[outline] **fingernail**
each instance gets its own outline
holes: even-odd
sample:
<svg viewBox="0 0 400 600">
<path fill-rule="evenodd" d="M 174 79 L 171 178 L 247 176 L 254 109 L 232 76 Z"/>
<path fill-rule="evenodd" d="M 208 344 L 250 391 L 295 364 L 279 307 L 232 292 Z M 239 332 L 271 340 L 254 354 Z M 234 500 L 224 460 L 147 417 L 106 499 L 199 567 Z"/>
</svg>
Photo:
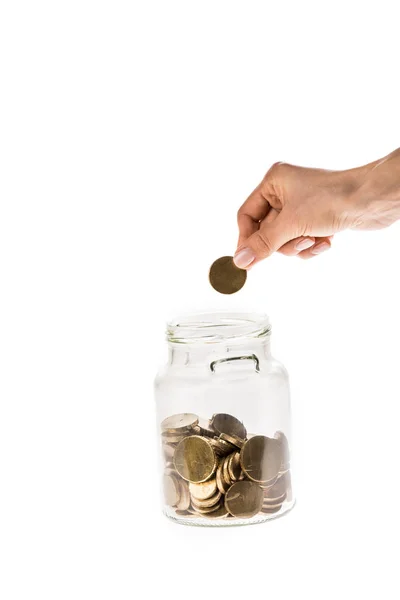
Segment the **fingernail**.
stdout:
<svg viewBox="0 0 400 600">
<path fill-rule="evenodd" d="M 315 241 L 309 238 L 305 238 L 297 243 L 295 247 L 296 250 L 298 251 L 302 251 L 307 249 L 314 245 Z"/>
<path fill-rule="evenodd" d="M 244 269 L 250 265 L 254 260 L 255 259 L 255 255 L 252 249 L 248 248 L 244 248 L 236 253 L 233 259 L 234 262 L 236 266 L 242 269 Z"/>
<path fill-rule="evenodd" d="M 325 251 L 330 249 L 330 245 L 328 243 L 324 242 L 319 244 L 314 246 L 314 247 L 311 251 L 312 254 L 319 254 L 324 252 Z"/>
</svg>

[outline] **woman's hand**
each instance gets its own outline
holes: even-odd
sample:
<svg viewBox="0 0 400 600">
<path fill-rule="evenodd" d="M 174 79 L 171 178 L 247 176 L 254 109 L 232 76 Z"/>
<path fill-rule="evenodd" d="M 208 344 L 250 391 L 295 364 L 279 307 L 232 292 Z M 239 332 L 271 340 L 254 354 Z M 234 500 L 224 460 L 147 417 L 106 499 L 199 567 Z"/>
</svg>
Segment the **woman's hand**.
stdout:
<svg viewBox="0 0 400 600">
<path fill-rule="evenodd" d="M 400 218 L 400 148 L 383 159 L 359 168 L 343 171 L 333 171 L 304 168 L 282 163 L 275 164 L 239 210 L 238 215 L 239 236 L 238 247 L 234 259 L 237 266 L 247 268 L 277 251 L 288 256 L 299 256 L 303 258 L 310 258 L 329 249 L 333 235 L 345 229 L 378 229 L 388 226 Z"/>
</svg>

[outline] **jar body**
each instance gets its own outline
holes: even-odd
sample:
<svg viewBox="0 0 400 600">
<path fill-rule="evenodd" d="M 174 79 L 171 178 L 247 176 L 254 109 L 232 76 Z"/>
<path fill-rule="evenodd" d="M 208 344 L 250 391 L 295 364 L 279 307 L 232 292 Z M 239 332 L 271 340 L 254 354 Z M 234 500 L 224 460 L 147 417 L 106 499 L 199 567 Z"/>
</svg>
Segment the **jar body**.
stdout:
<svg viewBox="0 0 400 600">
<path fill-rule="evenodd" d="M 235 335 L 235 326 L 225 326 L 220 335 L 203 338 L 191 339 L 186 343 L 170 341 L 169 362 L 156 376 L 155 393 L 160 452 L 164 514 L 183 524 L 222 526 L 263 522 L 281 515 L 291 509 L 294 504 L 290 467 L 291 423 L 289 381 L 285 368 L 271 356 L 269 328 L 263 335 L 257 336 L 253 332 Z M 221 315 L 211 315 L 206 322 L 212 321 L 217 328 L 221 320 Z M 229 323 L 244 317 L 229 317 Z"/>
</svg>

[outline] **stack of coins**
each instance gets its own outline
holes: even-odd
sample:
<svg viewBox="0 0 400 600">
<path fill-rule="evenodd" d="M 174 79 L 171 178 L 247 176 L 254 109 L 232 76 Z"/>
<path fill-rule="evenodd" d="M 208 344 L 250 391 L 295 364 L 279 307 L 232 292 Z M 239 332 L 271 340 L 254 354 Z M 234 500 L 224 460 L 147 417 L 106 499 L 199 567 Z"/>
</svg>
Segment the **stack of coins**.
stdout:
<svg viewBox="0 0 400 600">
<path fill-rule="evenodd" d="M 281 474 L 276 480 L 274 484 L 264 489 L 262 512 L 269 514 L 278 512 L 281 508 L 287 496 L 287 485 L 286 474 Z"/>
<path fill-rule="evenodd" d="M 231 517 L 243 519 L 250 518 L 258 514 L 274 514 L 280 511 L 285 501 L 291 501 L 290 460 L 288 440 L 281 430 L 276 432 L 273 438 L 262 435 L 248 434 L 242 422 L 232 415 L 222 413 L 214 414 L 210 420 L 201 421 L 196 414 L 184 413 L 167 417 L 161 424 L 162 447 L 165 467 L 164 468 L 163 483 L 165 503 L 172 508 L 178 517 L 203 517 L 213 519 Z"/>
<path fill-rule="evenodd" d="M 197 415 L 186 413 L 182 414 L 174 415 L 165 419 L 162 424 L 162 445 L 165 462 L 167 468 L 173 468 L 173 459 L 176 446 L 181 440 L 190 435 L 201 432 L 198 424 L 199 420 Z"/>
</svg>

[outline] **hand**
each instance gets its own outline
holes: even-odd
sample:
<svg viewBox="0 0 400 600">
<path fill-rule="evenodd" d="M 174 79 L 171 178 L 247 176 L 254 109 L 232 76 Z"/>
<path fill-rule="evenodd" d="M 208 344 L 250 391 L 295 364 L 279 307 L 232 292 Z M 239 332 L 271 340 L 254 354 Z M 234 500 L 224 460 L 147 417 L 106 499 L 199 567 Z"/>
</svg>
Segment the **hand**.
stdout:
<svg viewBox="0 0 400 600">
<path fill-rule="evenodd" d="M 330 248 L 333 235 L 345 229 L 376 229 L 388 226 L 400 217 L 400 149 L 383 159 L 359 168 L 343 171 L 334 171 L 304 168 L 282 163 L 274 164 L 262 181 L 238 211 L 239 241 L 234 260 L 237 266 L 247 269 L 276 251 L 288 256 L 297 256 L 307 259 L 319 254 Z"/>
</svg>

